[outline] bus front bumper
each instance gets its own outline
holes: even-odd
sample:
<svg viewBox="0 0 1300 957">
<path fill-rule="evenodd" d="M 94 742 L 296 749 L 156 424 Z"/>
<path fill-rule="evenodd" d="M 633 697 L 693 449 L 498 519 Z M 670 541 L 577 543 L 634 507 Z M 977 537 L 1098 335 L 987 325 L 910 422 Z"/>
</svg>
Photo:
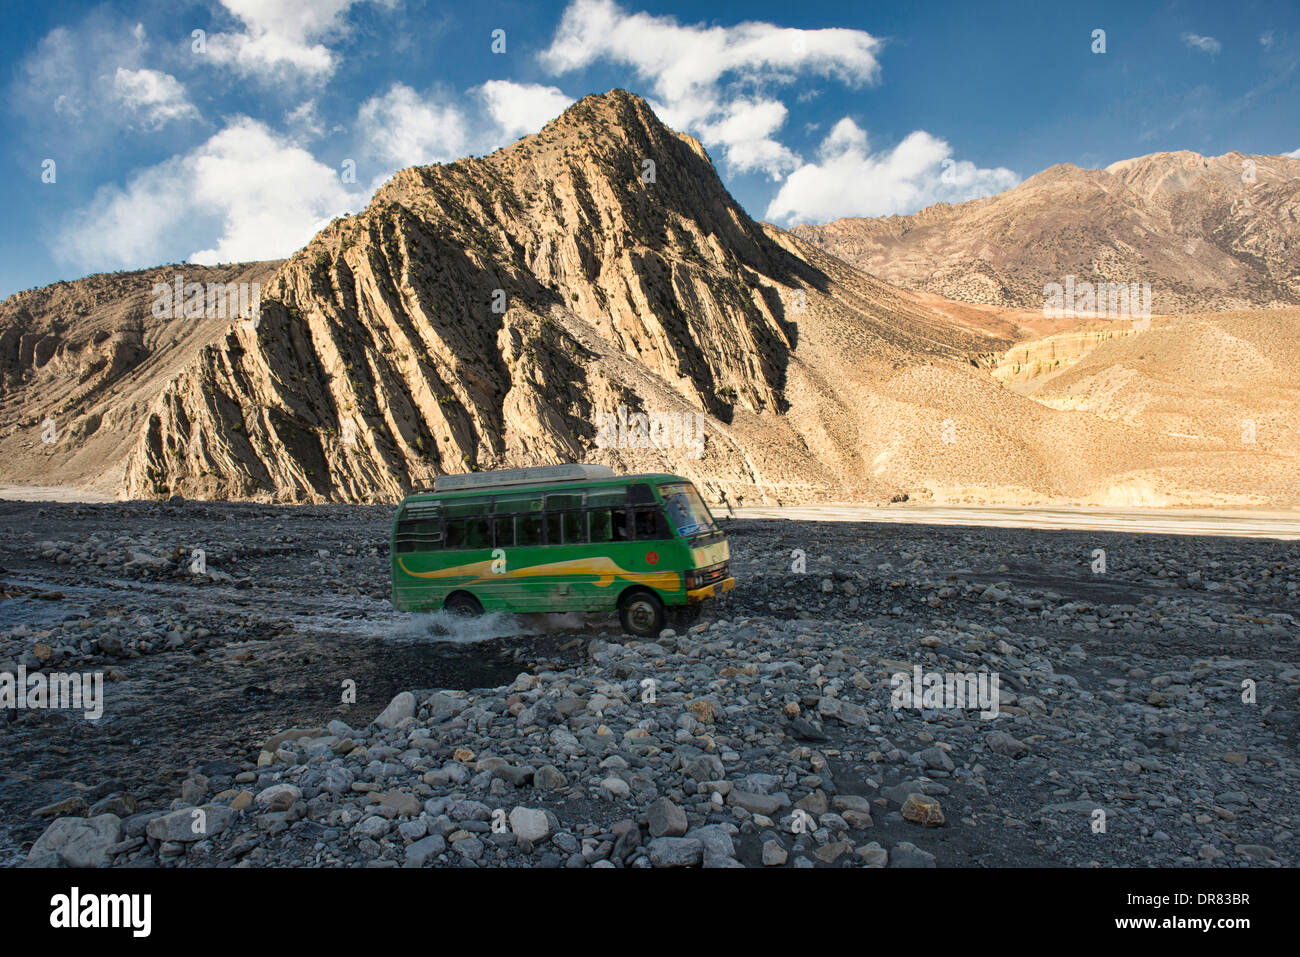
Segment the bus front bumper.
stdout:
<svg viewBox="0 0 1300 957">
<path fill-rule="evenodd" d="M 688 604 L 701 601 L 707 598 L 713 598 L 733 589 L 736 582 L 735 577 L 730 577 L 703 587 L 687 591 L 686 596 Z"/>
</svg>

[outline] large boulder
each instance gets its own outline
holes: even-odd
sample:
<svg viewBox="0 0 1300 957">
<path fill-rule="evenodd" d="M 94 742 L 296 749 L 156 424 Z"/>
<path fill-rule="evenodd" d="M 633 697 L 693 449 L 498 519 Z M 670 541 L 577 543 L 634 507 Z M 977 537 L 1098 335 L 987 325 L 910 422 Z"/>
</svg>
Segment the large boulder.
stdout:
<svg viewBox="0 0 1300 957">
<path fill-rule="evenodd" d="M 108 849 L 121 841 L 122 829 L 121 819 L 117 815 L 105 813 L 91 818 L 73 817 L 56 818 L 35 842 L 28 856 L 28 860 L 34 861 L 46 855 L 55 854 L 68 866 L 88 868 L 99 867 L 107 863 L 109 858 Z"/>
<path fill-rule="evenodd" d="M 160 841 L 188 843 L 203 840 L 223 831 L 238 817 L 239 812 L 229 807 L 209 804 L 199 808 L 183 808 L 155 818 L 147 824 L 146 832 L 149 837 Z"/>
<path fill-rule="evenodd" d="M 387 707 L 375 718 L 373 723 L 384 729 L 393 729 L 402 721 L 415 714 L 417 702 L 415 696 L 410 692 L 401 692 L 392 699 Z"/>
</svg>

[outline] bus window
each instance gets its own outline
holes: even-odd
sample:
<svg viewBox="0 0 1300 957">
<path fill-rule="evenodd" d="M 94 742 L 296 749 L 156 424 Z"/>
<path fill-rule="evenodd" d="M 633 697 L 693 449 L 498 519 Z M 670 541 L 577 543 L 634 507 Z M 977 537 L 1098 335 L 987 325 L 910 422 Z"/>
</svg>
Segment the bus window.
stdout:
<svg viewBox="0 0 1300 957">
<path fill-rule="evenodd" d="M 590 532 L 590 540 L 595 543 L 614 541 L 613 529 L 611 519 L 611 511 L 607 509 L 596 509 L 589 512 Z"/>
<path fill-rule="evenodd" d="M 561 531 L 561 515 L 558 513 L 550 513 L 545 516 L 546 530 L 546 544 L 551 545 L 562 544 Z"/>
<path fill-rule="evenodd" d="M 635 535 L 637 541 L 659 541 L 673 538 L 660 508 L 647 509 L 636 509 L 635 516 Z"/>
<path fill-rule="evenodd" d="M 435 550 L 443 548 L 441 522 L 436 519 L 425 519 L 423 520 L 403 520 L 398 522 L 395 537 L 395 550 L 399 553 L 411 553 Z"/>
<path fill-rule="evenodd" d="M 579 509 L 583 507 L 583 493 L 551 493 L 546 495 L 546 507 L 547 511 L 558 510 Z"/>
<path fill-rule="evenodd" d="M 542 511 L 542 494 L 538 492 L 516 492 L 502 494 L 495 497 L 494 514 L 515 514 L 537 512 Z"/>
<path fill-rule="evenodd" d="M 499 516 L 494 519 L 494 544 L 498 547 L 510 547 L 514 545 L 514 518 L 509 516 Z"/>
<path fill-rule="evenodd" d="M 492 548 L 491 529 L 491 520 L 485 517 L 480 517 L 467 520 L 466 548 Z"/>
<path fill-rule="evenodd" d="M 664 502 L 664 507 L 670 521 L 682 537 L 689 537 L 718 530 L 706 507 L 694 486 L 688 483 L 674 483 L 659 486 L 659 490 Z"/>
<path fill-rule="evenodd" d="M 630 540 L 627 527 L 627 510 L 619 508 L 615 509 L 601 508 L 589 510 L 590 536 L 590 542 L 618 542 Z"/>
<path fill-rule="evenodd" d="M 634 505 L 651 505 L 658 503 L 651 488 L 648 484 L 635 484 L 628 487 L 628 503 Z"/>
<path fill-rule="evenodd" d="M 491 548 L 491 521 L 485 517 L 472 518 L 447 519 L 447 549 Z"/>
<path fill-rule="evenodd" d="M 620 487 L 588 489 L 586 502 L 588 507 L 611 507 L 622 506 L 627 503 L 627 486 L 618 486 Z"/>
<path fill-rule="evenodd" d="M 516 520 L 516 538 L 515 545 L 520 546 L 533 546 L 542 544 L 542 516 L 538 514 L 519 515 Z"/>
<path fill-rule="evenodd" d="M 587 539 L 586 528 L 586 513 L 579 511 L 571 511 L 563 514 L 563 530 L 564 542 L 568 544 L 585 543 Z"/>
<path fill-rule="evenodd" d="M 491 499 L 487 497 L 477 497 L 468 499 L 447 501 L 444 505 L 447 516 L 468 516 L 484 514 L 488 512 L 491 506 Z"/>
</svg>

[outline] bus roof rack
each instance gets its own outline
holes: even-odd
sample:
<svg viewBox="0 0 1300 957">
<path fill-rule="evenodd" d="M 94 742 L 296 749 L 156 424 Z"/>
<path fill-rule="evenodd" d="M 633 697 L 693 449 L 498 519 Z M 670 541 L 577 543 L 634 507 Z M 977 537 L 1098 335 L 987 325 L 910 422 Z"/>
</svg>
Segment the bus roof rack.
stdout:
<svg viewBox="0 0 1300 957">
<path fill-rule="evenodd" d="M 508 486 L 570 481 L 596 480 L 617 477 L 614 471 L 610 466 L 598 465 L 565 464 L 561 465 L 517 468 L 434 477 L 433 492 L 465 491 Z"/>
</svg>

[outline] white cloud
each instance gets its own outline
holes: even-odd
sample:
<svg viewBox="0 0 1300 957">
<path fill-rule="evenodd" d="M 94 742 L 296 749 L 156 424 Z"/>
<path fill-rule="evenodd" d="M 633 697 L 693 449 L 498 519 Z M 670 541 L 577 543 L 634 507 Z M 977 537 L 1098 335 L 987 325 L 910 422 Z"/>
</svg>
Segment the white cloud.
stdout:
<svg viewBox="0 0 1300 957">
<path fill-rule="evenodd" d="M 188 249 L 186 260 L 201 263 L 268 259 L 286 256 L 307 242 L 330 219 L 364 204 L 364 195 L 347 192 L 335 170 L 323 165 L 299 147 L 285 146 L 277 135 L 257 120 L 239 117 L 195 150 L 137 173 L 125 187 L 103 186 L 88 205 L 74 214 L 58 236 L 54 251 L 59 259 L 88 271 L 142 267 L 176 259 L 178 250 Z"/>
<path fill-rule="evenodd" d="M 514 139 L 521 135 L 534 133 L 569 107 L 575 101 L 556 87 L 537 84 L 523 84 L 494 79 L 483 84 L 477 91 L 484 101 L 489 115 L 497 126 L 499 134 L 503 139 Z"/>
<path fill-rule="evenodd" d="M 155 132 L 175 120 L 199 118 L 199 111 L 190 101 L 183 86 L 172 74 L 142 66 L 146 62 L 157 62 L 142 24 L 130 22 L 103 8 L 94 10 L 79 23 L 51 30 L 19 64 L 9 94 L 12 105 L 43 142 L 57 141 L 61 149 L 76 153 L 91 151 L 107 140 L 117 138 L 125 127 Z"/>
<path fill-rule="evenodd" d="M 326 44 L 345 34 L 345 15 L 359 0 L 220 0 L 222 6 L 242 23 L 242 31 L 212 34 L 207 40 L 207 55 L 244 75 L 271 81 L 282 81 L 295 76 L 311 81 L 323 81 L 332 74 L 337 64 L 336 54 Z M 388 6 L 391 0 L 376 0 Z"/>
<path fill-rule="evenodd" d="M 960 202 L 1005 190 L 1019 183 L 1019 176 L 1006 168 L 979 168 L 969 161 L 953 161 L 949 144 L 921 130 L 911 133 L 890 152 L 871 153 L 866 133 L 847 117 L 838 122 L 819 147 L 819 162 L 804 165 L 790 175 L 768 207 L 765 218 L 788 223 L 823 222 L 846 216 L 879 216 L 910 213 L 937 202 Z"/>
<path fill-rule="evenodd" d="M 775 178 L 778 174 L 797 168 L 800 164 L 799 156 L 772 138 L 785 122 L 788 111 L 782 102 L 773 99 L 755 100 L 741 98 L 724 105 L 721 118 L 713 122 L 702 123 L 699 128 L 702 139 L 707 142 L 718 142 L 726 145 L 729 164 L 738 171 L 757 169 L 766 171 Z"/>
<path fill-rule="evenodd" d="M 1281 154 L 1292 158 L 1300 158 L 1300 148 L 1297 149 L 1288 153 Z"/>
<path fill-rule="evenodd" d="M 527 133 L 534 133 L 574 102 L 557 87 L 495 80 L 469 90 L 464 96 L 433 92 L 423 95 L 398 82 L 382 94 L 366 100 L 359 109 L 356 126 L 358 139 L 373 168 L 370 179 L 376 187 L 395 170 L 410 166 L 447 162 L 471 154 L 484 154 Z"/>
<path fill-rule="evenodd" d="M 1272 31 L 1265 31 L 1259 35 L 1258 40 L 1261 46 L 1262 46 L 1266 49 L 1270 49 L 1274 46 L 1275 38 Z"/>
<path fill-rule="evenodd" d="M 1187 32 L 1182 35 L 1182 39 L 1185 45 L 1192 49 L 1211 54 L 1218 54 L 1222 48 L 1221 43 L 1215 38 Z"/>
<path fill-rule="evenodd" d="M 359 139 L 365 146 L 368 155 L 383 164 L 389 171 L 410 166 L 450 161 L 465 155 L 469 139 L 467 121 L 461 109 L 454 103 L 422 98 L 408 86 L 397 82 L 383 95 L 370 98 L 360 106 L 357 124 Z"/>
<path fill-rule="evenodd" d="M 293 109 L 284 114 L 284 124 L 290 136 L 300 144 L 317 139 L 324 133 L 324 125 L 319 115 L 316 99 L 310 99 L 301 103 Z"/>
<path fill-rule="evenodd" d="M 558 73 L 585 68 L 600 61 L 628 66 L 654 90 L 656 111 L 671 126 L 697 134 L 706 146 L 721 145 L 727 164 L 738 172 L 757 168 L 776 178 L 798 163 L 797 156 L 773 138 L 785 118 L 784 107 L 763 93 L 764 88 L 789 84 L 801 73 L 836 78 L 852 86 L 875 82 L 880 72 L 877 54 L 882 42 L 864 31 L 848 29 L 797 30 L 754 21 L 730 27 L 682 25 L 674 17 L 625 12 L 611 0 L 574 0 L 566 10 L 549 48 L 539 56 L 544 66 Z"/>
<path fill-rule="evenodd" d="M 114 92 L 118 99 L 127 109 L 140 118 L 146 129 L 156 130 L 173 120 L 199 117 L 198 111 L 188 99 L 183 85 L 172 76 L 152 69 L 129 70 L 119 66 L 114 75 Z"/>
</svg>

